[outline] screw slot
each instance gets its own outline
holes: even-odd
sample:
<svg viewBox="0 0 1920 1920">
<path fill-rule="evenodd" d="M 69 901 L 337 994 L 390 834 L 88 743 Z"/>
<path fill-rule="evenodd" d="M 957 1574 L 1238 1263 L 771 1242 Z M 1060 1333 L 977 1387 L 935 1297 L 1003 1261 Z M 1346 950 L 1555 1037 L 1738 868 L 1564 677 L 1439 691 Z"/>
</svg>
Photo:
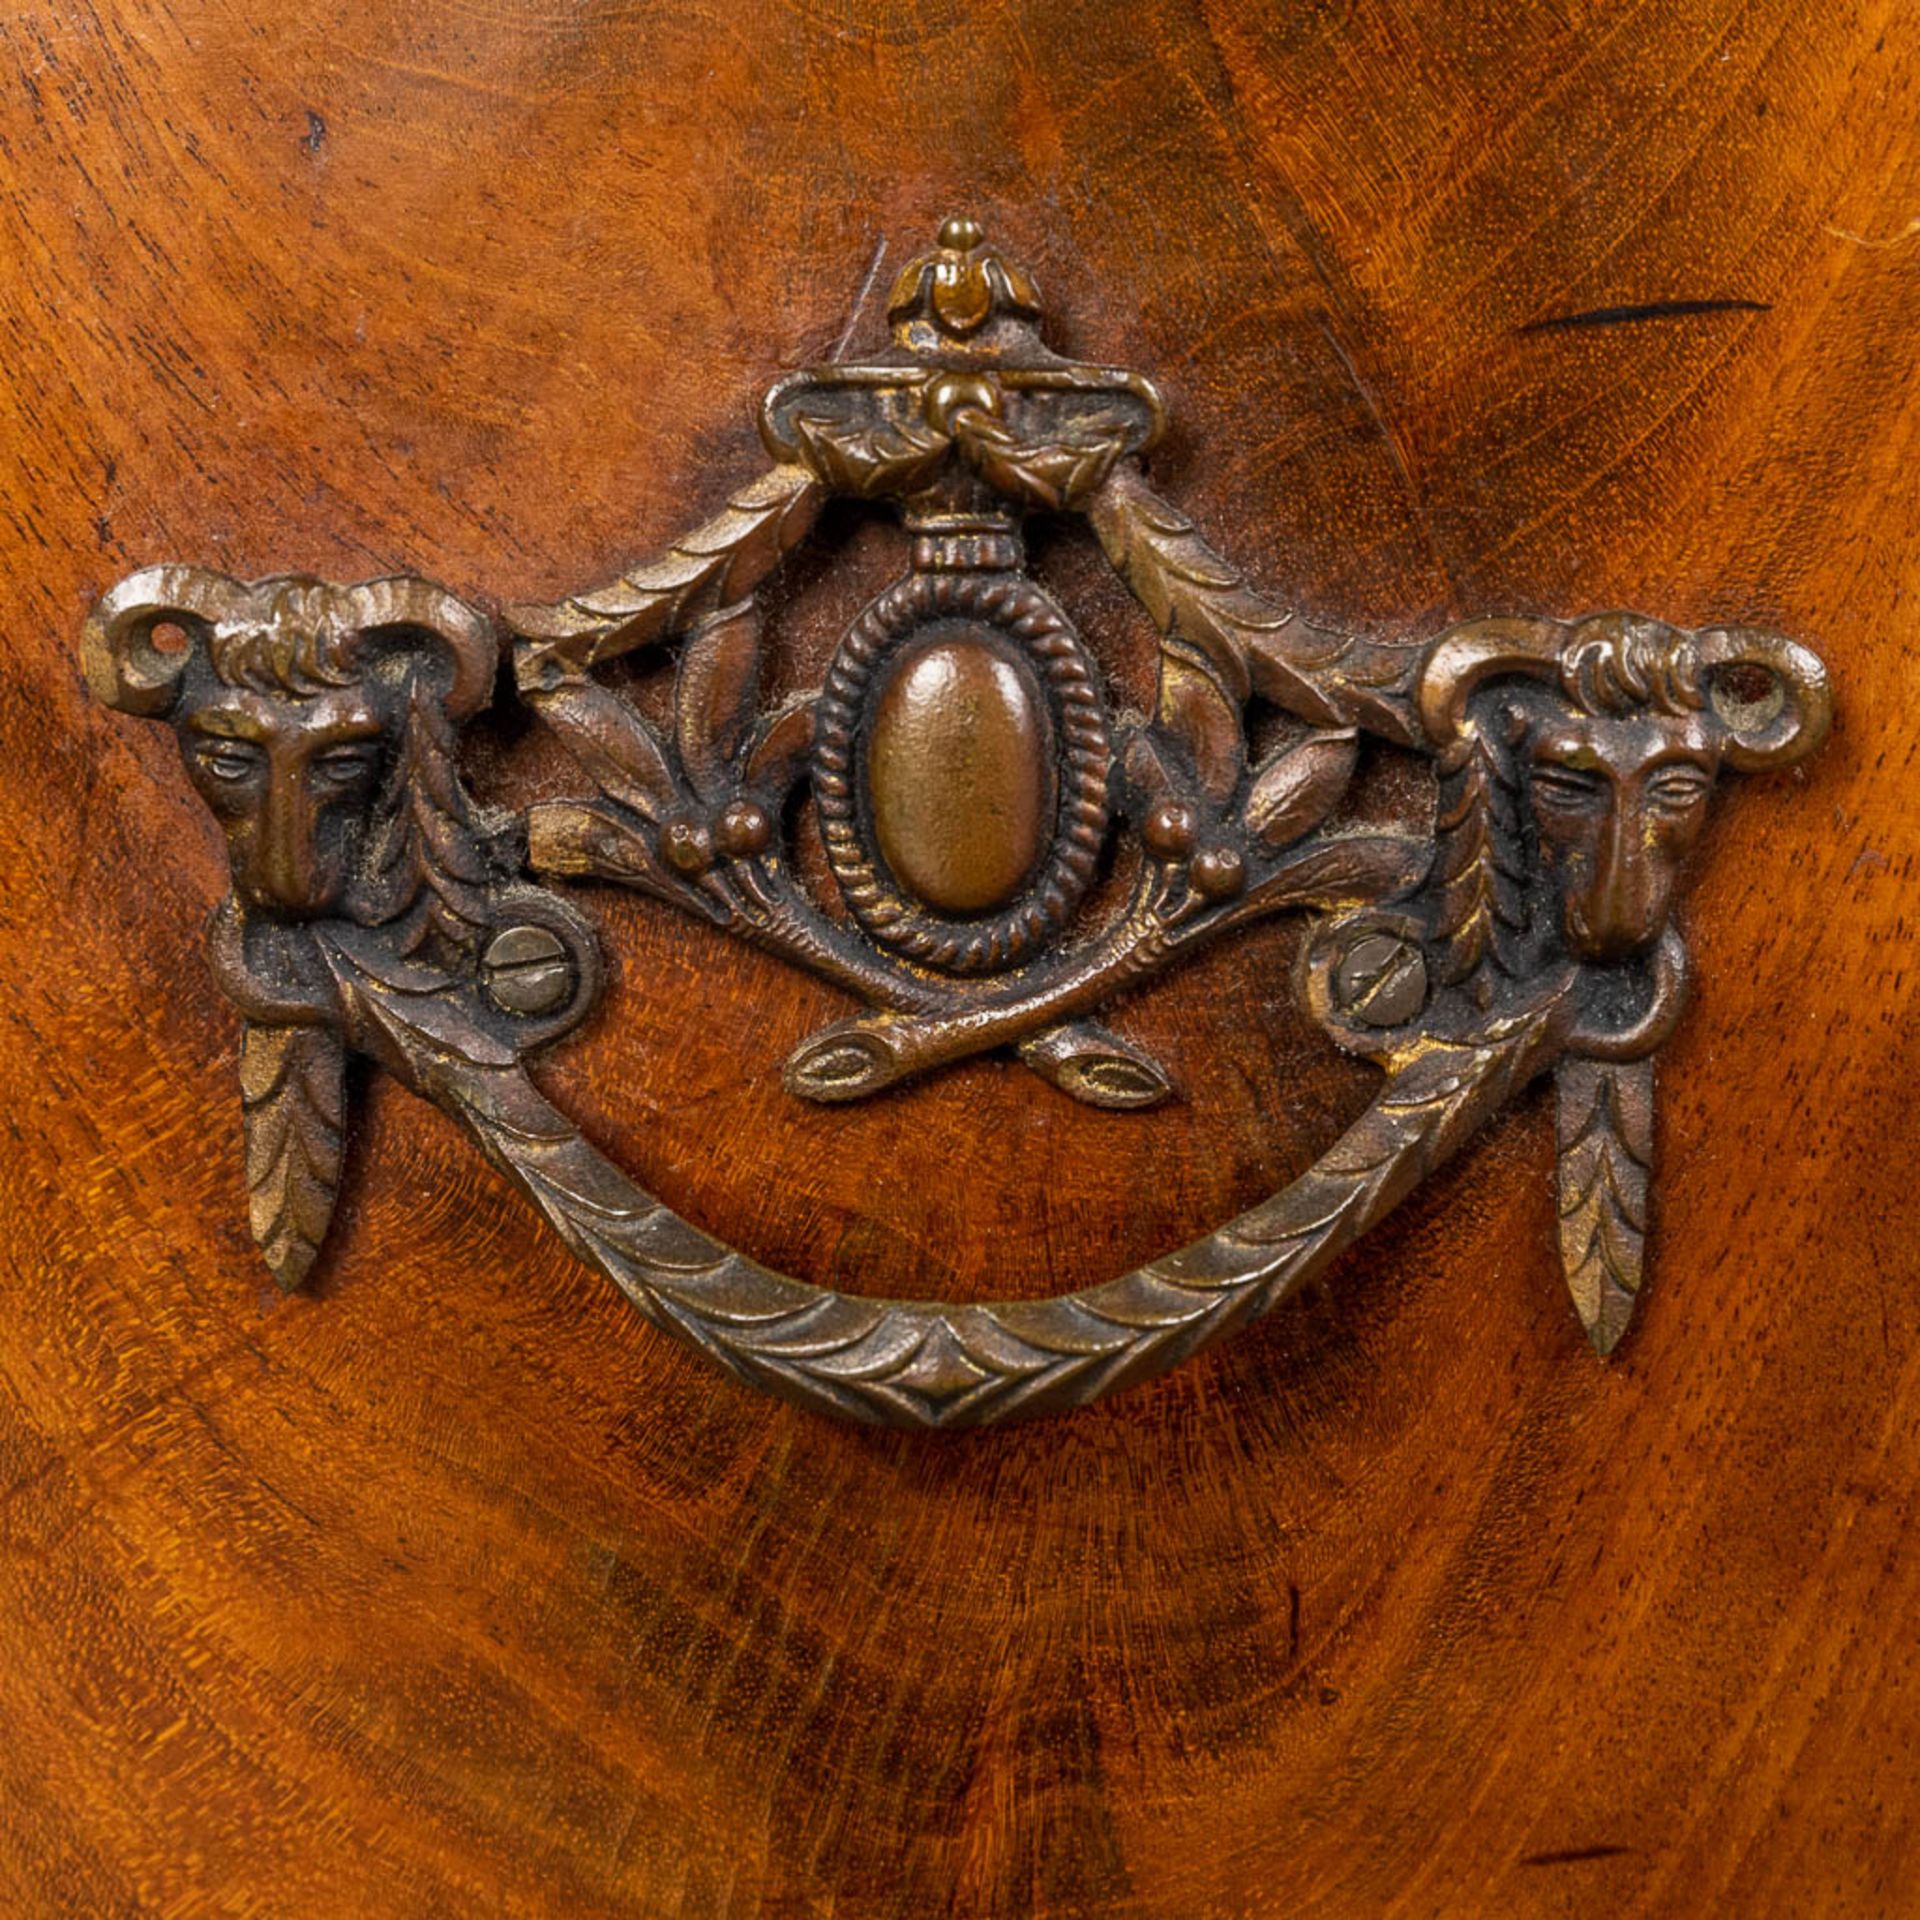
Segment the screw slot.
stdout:
<svg viewBox="0 0 1920 1920">
<path fill-rule="evenodd" d="M 1343 1012 L 1361 1024 L 1377 1028 L 1399 1027 L 1414 1019 L 1424 1009 L 1429 991 L 1425 957 L 1417 945 L 1395 935 L 1375 932 L 1360 936 L 1340 957 L 1333 974 L 1334 993 Z"/>
<path fill-rule="evenodd" d="M 523 924 L 502 929 L 488 944 L 480 964 L 480 980 L 490 999 L 505 1012 L 521 1015 L 549 1013 L 563 1006 L 575 989 L 576 977 L 573 961 L 561 939 L 548 927 Z"/>
</svg>

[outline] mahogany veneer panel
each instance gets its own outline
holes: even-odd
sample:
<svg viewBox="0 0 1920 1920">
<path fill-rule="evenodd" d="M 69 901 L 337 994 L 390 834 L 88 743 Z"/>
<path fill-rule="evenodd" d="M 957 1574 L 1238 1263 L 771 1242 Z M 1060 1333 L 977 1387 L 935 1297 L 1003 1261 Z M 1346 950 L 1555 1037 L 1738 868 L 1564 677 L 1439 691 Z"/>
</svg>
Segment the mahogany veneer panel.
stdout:
<svg viewBox="0 0 1920 1920">
<path fill-rule="evenodd" d="M 12 406 L 0 447 L 0 552 L 9 612 L 0 697 L 0 1099 L 0 1902 L 21 1913 L 1005 1915 L 1894 1913 L 1920 1887 L 1920 1292 L 1915 933 L 1920 24 L 1892 0 L 1024 4 L 311 4 L 50 0 L 0 21 L 0 336 Z M 231 1019 L 197 952 L 224 861 L 166 741 L 85 701 L 73 642 L 94 594 L 160 557 L 345 578 L 406 567 L 498 602 L 598 580 L 704 514 L 758 461 L 752 405 L 773 373 L 879 331 L 878 289 L 956 206 L 1033 264 L 1072 349 L 1153 372 L 1176 408 L 1155 478 L 1267 587 L 1329 622 L 1424 635 L 1465 614 L 1632 604 L 1683 624 L 1754 619 L 1817 644 L 1836 673 L 1841 720 L 1808 770 L 1726 794 L 1690 910 L 1699 999 L 1663 1062 L 1656 1265 L 1637 1329 L 1610 1366 L 1588 1354 L 1556 1276 L 1547 1103 L 1535 1093 L 1343 1263 L 1326 1290 L 1157 1383 L 1071 1418 L 951 1442 L 843 1429 L 735 1389 L 578 1269 L 443 1120 L 386 1082 L 372 1085 L 337 1241 L 311 1298 L 278 1299 L 246 1241 Z M 1253 931 L 1140 996 L 1124 1017 L 1190 1090 L 1160 1113 L 1102 1115 L 990 1062 L 860 1108 L 822 1112 L 782 1093 L 780 1059 L 844 1001 L 645 902 L 595 897 L 619 970 L 607 1009 L 545 1072 L 597 1139 L 686 1214 L 806 1279 L 954 1298 L 1082 1286 L 1210 1227 L 1305 1164 L 1364 1096 L 1291 1005 L 1292 926 Z M 881 531 L 849 512 L 792 581 L 784 634 L 801 677 L 892 563 Z M 1123 691 L 1145 685 L 1151 637 L 1078 535 L 1038 549 Z M 568 770 L 505 720 L 482 742 L 483 785 L 560 793 Z"/>
</svg>

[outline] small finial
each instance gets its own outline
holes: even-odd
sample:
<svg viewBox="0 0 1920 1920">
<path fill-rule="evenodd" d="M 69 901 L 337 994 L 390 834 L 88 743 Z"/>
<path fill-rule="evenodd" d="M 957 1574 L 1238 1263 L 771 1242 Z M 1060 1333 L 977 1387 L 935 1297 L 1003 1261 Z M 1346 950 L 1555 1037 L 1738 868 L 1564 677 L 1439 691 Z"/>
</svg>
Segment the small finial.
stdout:
<svg viewBox="0 0 1920 1920">
<path fill-rule="evenodd" d="M 1040 312 L 1038 291 L 1027 272 L 986 243 L 982 225 L 969 215 L 953 214 L 941 222 L 936 249 L 913 260 L 896 280 L 887 310 L 901 344 L 919 350 L 950 351 L 969 342 L 992 322 L 1037 323 Z"/>
</svg>

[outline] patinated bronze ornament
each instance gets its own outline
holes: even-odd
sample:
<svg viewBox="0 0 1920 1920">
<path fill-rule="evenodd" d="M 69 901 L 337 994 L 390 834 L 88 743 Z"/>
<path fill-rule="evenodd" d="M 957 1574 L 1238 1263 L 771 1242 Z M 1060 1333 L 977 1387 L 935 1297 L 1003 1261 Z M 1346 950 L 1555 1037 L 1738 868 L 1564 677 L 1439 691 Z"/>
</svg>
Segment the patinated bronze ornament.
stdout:
<svg viewBox="0 0 1920 1920">
<path fill-rule="evenodd" d="M 562 604 L 509 607 L 502 626 L 424 580 L 239 582 L 186 565 L 142 570 L 100 600 L 82 640 L 89 685 L 109 705 L 173 725 L 193 784 L 226 830 L 234 886 L 208 933 L 214 969 L 242 1014 L 241 1080 L 253 1232 L 277 1281 L 297 1287 L 325 1237 L 342 1156 L 345 1059 L 364 1054 L 455 1116 L 567 1241 L 650 1317 L 747 1380 L 824 1411 L 893 1424 L 956 1427 L 1073 1405 L 1164 1368 L 1274 1303 L 1349 1246 L 1536 1074 L 1558 1086 L 1561 1255 L 1576 1310 L 1600 1353 L 1622 1337 L 1641 1284 L 1652 1147 L 1653 1058 L 1680 1016 L 1688 963 L 1674 909 L 1719 771 L 1784 767 L 1818 747 L 1831 713 L 1825 668 L 1807 648 L 1749 628 L 1684 632 L 1635 615 L 1475 620 L 1422 645 L 1322 632 L 1256 592 L 1143 478 L 1164 405 L 1141 375 L 1064 359 L 1042 344 L 1034 281 L 957 218 L 893 288 L 887 351 L 779 380 L 761 410 L 772 467 L 655 562 Z M 963 1307 L 851 1297 L 773 1274 L 674 1215 L 603 1158 L 533 1086 L 523 1063 L 591 1011 L 601 974 L 594 934 L 553 876 L 636 887 L 843 987 L 864 1009 L 811 1037 L 785 1064 L 796 1098 L 856 1101 L 985 1050 L 1006 1048 L 1070 1097 L 1122 1109 L 1169 1097 L 1166 1069 L 1099 1021 L 1126 989 L 1229 930 L 1290 907 L 1311 912 L 1295 987 L 1329 1038 L 1386 1070 L 1375 1102 L 1307 1173 L 1202 1241 L 1102 1286 L 1046 1300 Z M 910 538 L 908 571 L 856 617 L 815 693 L 766 710 L 758 590 L 833 494 L 892 504 Z M 1033 512 L 1082 516 L 1162 637 L 1154 712 L 1118 713 L 1071 617 L 1025 570 L 1022 519 Z M 480 805 L 463 783 L 457 726 L 491 701 L 504 637 L 522 699 L 568 746 L 594 791 L 517 816 Z M 1430 832 L 1329 826 L 1356 773 L 1363 735 L 1432 756 L 1438 774 Z M 671 734 L 595 674 L 619 654 L 678 643 Z M 838 903 L 817 898 L 792 845 L 797 810 L 810 808 Z M 1247 730 L 1256 700 L 1285 719 L 1257 764 Z"/>
</svg>

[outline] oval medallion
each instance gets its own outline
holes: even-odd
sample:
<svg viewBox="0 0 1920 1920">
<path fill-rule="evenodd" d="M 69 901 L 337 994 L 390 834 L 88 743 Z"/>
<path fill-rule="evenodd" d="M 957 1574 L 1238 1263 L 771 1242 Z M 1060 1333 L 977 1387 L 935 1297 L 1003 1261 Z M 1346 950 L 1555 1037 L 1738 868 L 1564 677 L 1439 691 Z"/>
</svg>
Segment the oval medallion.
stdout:
<svg viewBox="0 0 1920 1920">
<path fill-rule="evenodd" d="M 953 973 L 983 973 L 1016 964 L 1064 927 L 1094 874 L 1106 831 L 1110 741 L 1105 711 L 1090 663 L 1065 615 L 1033 581 L 1013 572 L 913 572 L 880 595 L 857 617 L 836 654 L 815 709 L 814 798 L 827 857 L 851 912 L 870 935 L 896 951 Z"/>
<path fill-rule="evenodd" d="M 1019 892 L 1044 853 L 1054 812 L 1053 744 L 1042 692 L 1030 667 L 975 625 L 931 641 L 903 658 L 885 682 L 875 705 L 866 755 L 866 786 L 879 848 L 894 877 L 913 895 L 947 914 L 976 914 L 1004 905 Z"/>
</svg>

